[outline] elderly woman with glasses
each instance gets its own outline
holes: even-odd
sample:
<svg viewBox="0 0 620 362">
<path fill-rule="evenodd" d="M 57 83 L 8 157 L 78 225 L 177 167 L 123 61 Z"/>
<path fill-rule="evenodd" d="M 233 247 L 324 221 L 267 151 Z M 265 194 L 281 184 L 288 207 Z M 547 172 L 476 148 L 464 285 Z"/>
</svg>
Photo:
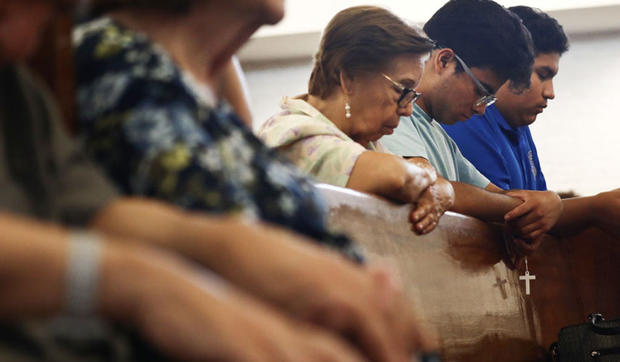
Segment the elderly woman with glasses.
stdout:
<svg viewBox="0 0 620 362">
<path fill-rule="evenodd" d="M 415 89 L 421 77 L 424 61 L 435 45 L 432 41 L 385 9 L 369 6 L 344 9 L 332 19 L 325 30 L 310 79 L 308 94 L 293 98 L 284 97 L 282 101 L 283 112 L 266 121 L 258 131 L 259 136 L 270 146 L 281 150 L 304 171 L 314 176 L 318 181 L 374 194 L 415 205 L 410 217 L 415 232 L 427 233 L 434 229 L 440 217 L 453 203 L 453 192 L 450 187 L 437 190 L 432 186 L 436 178 L 435 169 L 424 167 L 387 152 L 378 141 L 382 136 L 391 134 L 402 116 L 411 116 L 413 102 L 421 95 Z"/>
</svg>

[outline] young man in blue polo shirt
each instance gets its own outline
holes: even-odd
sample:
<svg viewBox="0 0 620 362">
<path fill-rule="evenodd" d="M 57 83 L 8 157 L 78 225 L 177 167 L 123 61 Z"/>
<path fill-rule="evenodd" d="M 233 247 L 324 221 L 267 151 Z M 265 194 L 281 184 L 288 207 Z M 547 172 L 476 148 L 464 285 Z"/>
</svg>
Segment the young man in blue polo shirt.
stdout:
<svg viewBox="0 0 620 362">
<path fill-rule="evenodd" d="M 487 109 L 483 115 L 475 115 L 465 122 L 442 126 L 457 144 L 462 153 L 483 174 L 493 183 L 504 190 L 516 189 L 539 190 L 547 190 L 546 182 L 539 163 L 537 151 L 528 126 L 536 120 L 537 115 L 543 111 L 549 100 L 555 98 L 553 80 L 559 69 L 559 60 L 561 55 L 568 50 L 568 40 L 561 25 L 555 19 L 540 11 L 529 7 L 517 6 L 509 9 L 520 17 L 532 35 L 536 57 L 532 74 L 530 88 L 522 94 L 514 94 L 504 86 L 497 93 L 498 101 Z"/>
<path fill-rule="evenodd" d="M 567 37 L 558 21 L 539 10 L 524 6 L 517 6 L 508 9 L 520 17 L 532 35 L 536 56 L 529 89 L 521 94 L 512 93 L 505 84 L 498 92 L 496 104 L 488 106 L 484 115 L 475 115 L 465 122 L 441 125 L 456 143 L 464 156 L 495 185 L 505 190 L 517 189 L 547 191 L 546 182 L 539 163 L 537 151 L 528 126 L 534 122 L 538 116 L 555 96 L 553 84 L 553 80 L 559 69 L 559 61 L 562 54 L 567 51 L 569 46 Z M 620 238 L 620 188 L 593 196 L 574 198 L 563 200 L 563 212 L 559 223 L 562 227 L 555 230 L 565 233 L 575 232 L 594 225 Z"/>
</svg>

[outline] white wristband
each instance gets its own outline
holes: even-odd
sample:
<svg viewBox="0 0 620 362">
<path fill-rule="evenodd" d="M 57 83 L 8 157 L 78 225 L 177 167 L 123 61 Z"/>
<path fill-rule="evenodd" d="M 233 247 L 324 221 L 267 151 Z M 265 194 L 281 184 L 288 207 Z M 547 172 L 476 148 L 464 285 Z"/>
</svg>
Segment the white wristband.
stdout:
<svg viewBox="0 0 620 362">
<path fill-rule="evenodd" d="M 91 316 L 96 312 L 97 306 L 97 293 L 99 281 L 99 273 L 102 248 L 102 241 L 100 236 L 95 233 L 86 231 L 75 231 L 70 234 L 69 241 L 69 249 L 68 262 L 66 276 L 66 312 L 70 315 L 81 317 Z"/>
</svg>

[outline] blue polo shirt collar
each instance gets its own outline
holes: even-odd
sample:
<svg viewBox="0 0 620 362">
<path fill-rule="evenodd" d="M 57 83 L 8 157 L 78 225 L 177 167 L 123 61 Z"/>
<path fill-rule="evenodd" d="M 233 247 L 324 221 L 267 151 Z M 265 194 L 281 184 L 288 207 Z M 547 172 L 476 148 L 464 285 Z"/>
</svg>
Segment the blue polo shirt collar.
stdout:
<svg viewBox="0 0 620 362">
<path fill-rule="evenodd" d="M 499 111 L 495 105 L 492 105 L 486 109 L 485 116 L 490 117 L 495 120 L 502 130 L 507 131 L 517 131 L 518 129 L 511 126 Z"/>
</svg>

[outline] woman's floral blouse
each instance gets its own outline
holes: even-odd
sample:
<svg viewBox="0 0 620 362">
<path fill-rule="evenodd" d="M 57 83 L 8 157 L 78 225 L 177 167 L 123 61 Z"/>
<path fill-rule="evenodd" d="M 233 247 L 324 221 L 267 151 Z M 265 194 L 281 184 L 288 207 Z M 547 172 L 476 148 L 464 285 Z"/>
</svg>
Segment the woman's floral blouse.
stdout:
<svg viewBox="0 0 620 362">
<path fill-rule="evenodd" d="M 360 258 L 349 238 L 332 233 L 327 229 L 325 204 L 309 179 L 276 152 L 266 148 L 226 105 L 213 106 L 188 75 L 183 73 L 164 50 L 151 42 L 145 35 L 134 32 L 107 17 L 81 25 L 73 32 L 76 57 L 79 115 L 79 124 L 88 151 L 125 193 L 158 198 L 189 209 L 221 213 L 236 212 L 286 227 L 338 248 L 351 257 Z"/>
</svg>

